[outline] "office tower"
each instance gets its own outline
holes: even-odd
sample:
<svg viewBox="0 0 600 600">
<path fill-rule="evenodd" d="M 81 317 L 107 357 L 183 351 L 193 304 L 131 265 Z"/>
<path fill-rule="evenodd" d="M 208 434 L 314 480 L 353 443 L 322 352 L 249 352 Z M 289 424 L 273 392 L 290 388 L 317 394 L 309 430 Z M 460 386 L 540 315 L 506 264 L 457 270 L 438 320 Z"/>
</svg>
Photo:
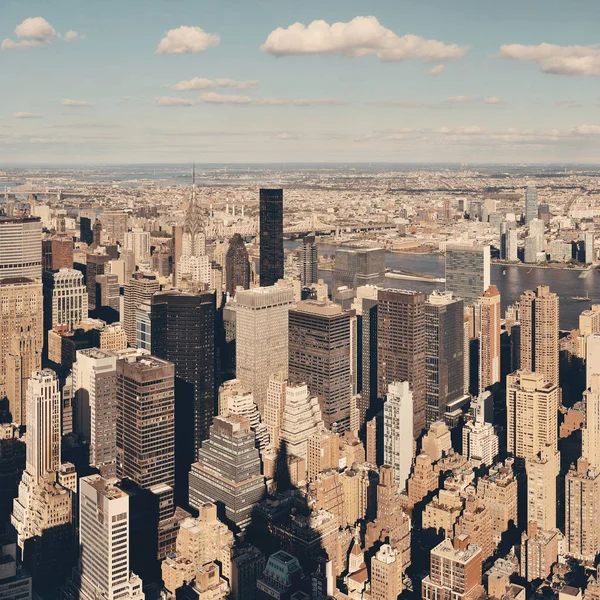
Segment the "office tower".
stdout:
<svg viewBox="0 0 600 600">
<path fill-rule="evenodd" d="M 533 458 L 547 445 L 553 448 L 557 448 L 558 423 L 559 390 L 556 385 L 546 380 L 542 374 L 519 371 L 507 376 L 506 386 L 507 408 L 507 450 L 516 457 L 524 459 Z"/>
<path fill-rule="evenodd" d="M 401 557 L 397 551 L 392 548 L 389 544 L 383 544 L 371 561 L 371 598 L 374 600 L 397 600 L 403 589 L 403 571 Z"/>
<path fill-rule="evenodd" d="M 77 419 L 76 432 L 89 443 L 89 459 L 90 465 L 97 468 L 106 477 L 114 476 L 116 472 L 117 447 L 116 426 L 118 414 L 116 376 L 116 355 L 96 348 L 90 348 L 77 351 L 77 359 L 73 366 L 73 384 Z"/>
<path fill-rule="evenodd" d="M 136 263 L 141 261 L 150 257 L 150 232 L 146 232 L 141 228 L 137 227 L 128 232 L 125 232 L 124 237 L 124 246 L 125 248 L 133 251 L 135 257 Z"/>
<path fill-rule="evenodd" d="M 26 422 L 26 399 L 27 380 L 32 372 L 41 368 L 41 358 L 43 343 L 43 314 L 42 285 L 39 279 L 36 281 L 22 277 L 9 277 L 0 281 L 0 397 L 7 396 L 12 417 L 12 422 L 23 426 Z"/>
<path fill-rule="evenodd" d="M 250 286 L 250 264 L 247 250 L 243 239 L 238 232 L 231 239 L 225 257 L 225 266 L 226 292 L 233 296 L 237 287 L 241 287 L 247 290 Z"/>
<path fill-rule="evenodd" d="M 261 287 L 271 286 L 284 277 L 283 221 L 283 189 L 260 189 L 259 212 L 260 250 L 260 259 L 259 263 Z"/>
<path fill-rule="evenodd" d="M 494 427 L 491 422 L 485 422 L 482 415 L 477 418 L 468 420 L 463 427 L 462 438 L 462 454 L 478 467 L 482 465 L 492 466 L 499 450 L 499 443 L 498 436 L 495 432 Z"/>
<path fill-rule="evenodd" d="M 287 454 L 303 459 L 307 464 L 308 460 L 308 453 L 309 439 L 324 428 L 319 404 L 317 398 L 310 395 L 306 384 L 292 385 L 288 383 L 285 387 L 285 399 L 281 414 L 281 424 L 279 432 L 279 446 L 274 446 L 275 451 L 279 450 L 281 446 L 285 446 Z"/>
<path fill-rule="evenodd" d="M 518 486 L 513 469 L 513 459 L 507 459 L 504 464 L 498 463 L 491 468 L 488 474 L 480 478 L 477 484 L 477 495 L 490 513 L 494 543 L 499 544 L 504 532 L 508 530 L 511 522 L 516 526 L 518 521 Z"/>
<path fill-rule="evenodd" d="M 40 219 L 36 217 L 8 217 L 0 216 L 0 281 L 7 278 L 17 278 L 40 279 L 42 270 L 42 252 L 41 247 L 42 227 Z"/>
<path fill-rule="evenodd" d="M 426 410 L 427 424 L 443 419 L 447 405 L 464 396 L 464 305 L 461 299 L 453 297 L 452 293 L 446 292 L 433 292 L 427 299 L 425 306 L 426 326 Z"/>
<path fill-rule="evenodd" d="M 173 595 L 188 581 L 192 580 L 197 569 L 208 562 L 218 562 L 221 566 L 222 575 L 230 581 L 232 568 L 232 556 L 234 548 L 234 536 L 227 526 L 218 519 L 216 505 L 212 503 L 205 503 L 199 507 L 199 514 L 197 518 L 187 518 L 183 520 L 177 533 L 176 552 L 165 559 L 161 566 L 162 573 L 165 589 Z"/>
<path fill-rule="evenodd" d="M 152 324 L 151 315 L 151 302 L 145 302 L 140 304 L 139 304 L 135 311 L 136 340 L 134 346 L 137 348 L 151 352 L 151 328 Z"/>
<path fill-rule="evenodd" d="M 128 230 L 128 214 L 119 210 L 106 210 L 99 215 L 99 219 L 106 236 L 111 244 L 121 243 L 122 245 L 125 241 L 126 233 Z"/>
<path fill-rule="evenodd" d="M 145 490 L 157 485 L 174 487 L 175 452 L 174 454 L 175 430 L 174 368 L 172 363 L 144 354 L 139 355 L 129 354 L 116 361 L 116 396 L 118 409 L 116 423 L 117 467 L 117 477 L 129 479 Z"/>
<path fill-rule="evenodd" d="M 153 295 L 160 290 L 159 282 L 155 276 L 137 272 L 128 279 L 124 289 L 123 327 L 126 333 L 128 344 L 132 346 L 136 346 L 136 311 L 141 304 L 146 302 L 151 304 Z"/>
<path fill-rule="evenodd" d="M 3 567 L 0 571 L 0 597 L 4 600 L 32 600 L 32 579 L 28 572 L 24 569 L 18 560 L 17 553 L 17 546 L 7 534 L 0 537 L 0 563 Z"/>
<path fill-rule="evenodd" d="M 479 392 L 482 392 L 500 381 L 500 349 L 501 313 L 500 294 L 496 286 L 492 285 L 480 296 L 477 302 L 479 307 L 480 313 L 479 356 Z"/>
<path fill-rule="evenodd" d="M 600 475 L 589 463 L 586 458 L 580 457 L 577 462 L 577 467 L 572 465 L 565 478 L 565 530 L 566 554 L 578 560 L 593 563 L 600 549 L 600 522 L 598 515 L 600 508 Z"/>
<path fill-rule="evenodd" d="M 600 374 L 593 374 L 588 385 L 588 389 L 584 392 L 585 412 L 585 418 L 582 433 L 582 456 L 588 460 L 591 468 L 600 473 Z"/>
<path fill-rule="evenodd" d="M 378 365 L 378 396 L 382 397 L 387 393 L 389 384 L 398 381 L 407 381 L 412 390 L 414 411 L 413 423 L 414 437 L 418 437 L 425 427 L 426 383 L 426 326 L 425 305 L 426 295 L 422 292 L 387 289 L 378 291 L 377 325 Z"/>
<path fill-rule="evenodd" d="M 102 239 L 102 224 L 97 218 L 93 224 L 92 231 L 92 237 L 93 239 L 91 247 L 93 248 L 97 248 L 101 245 Z"/>
<path fill-rule="evenodd" d="M 222 515 L 235 527 L 244 530 L 250 523 L 254 506 L 265 494 L 265 481 L 261 473 L 261 462 L 258 450 L 255 446 L 255 436 L 250 427 L 250 423 L 246 418 L 234 415 L 216 417 L 209 431 L 209 438 L 203 441 L 198 453 L 198 461 L 193 464 L 189 476 L 189 504 L 198 510 L 203 503 L 210 502 L 217 504 Z"/>
<path fill-rule="evenodd" d="M 506 234 L 506 260 L 513 262 L 518 262 L 518 235 L 516 229 L 509 229 Z"/>
<path fill-rule="evenodd" d="M 465 306 L 473 304 L 490 286 L 490 246 L 471 246 L 448 244 L 446 248 L 445 267 L 446 291 L 452 291 L 456 297 L 463 299 Z"/>
<path fill-rule="evenodd" d="M 535 522 L 541 531 L 550 531 L 556 528 L 557 520 L 557 479 L 560 468 L 560 454 L 554 445 L 548 444 L 543 446 L 538 454 L 532 458 L 527 458 L 525 462 L 527 481 L 527 523 Z"/>
<path fill-rule="evenodd" d="M 586 348 L 585 352 L 586 362 L 586 388 L 591 388 L 593 375 L 600 374 L 600 334 L 588 335 L 585 341 Z"/>
<path fill-rule="evenodd" d="M 266 424 L 261 421 L 261 416 L 257 406 L 254 402 L 252 393 L 244 389 L 238 380 L 234 379 L 227 381 L 220 386 L 218 394 L 218 414 L 225 416 L 229 414 L 235 414 L 247 418 L 250 422 L 251 426 L 251 430 L 255 433 L 257 446 L 262 453 L 269 446 L 269 432 Z"/>
<path fill-rule="evenodd" d="M 327 301 L 306 300 L 298 303 L 289 313 L 289 377 L 292 382 L 306 382 L 310 394 L 319 397 L 324 424 L 327 428 L 342 432 L 350 428 L 350 399 L 352 394 L 351 361 L 350 313 L 344 310 L 337 304 Z"/>
<path fill-rule="evenodd" d="M 596 256 L 594 248 L 594 231 L 585 231 L 582 235 L 583 239 L 584 251 L 585 254 L 583 263 L 590 264 L 596 262 Z"/>
<path fill-rule="evenodd" d="M 238 292 L 235 299 L 236 327 L 236 377 L 244 387 L 252 392 L 260 411 L 264 414 L 268 386 L 271 376 L 283 372 L 286 379 L 288 370 L 288 313 L 293 303 L 293 292 L 290 288 L 281 286 L 272 286 L 252 289 Z"/>
<path fill-rule="evenodd" d="M 482 551 L 475 544 L 470 544 L 468 536 L 460 535 L 451 540 L 447 538 L 430 551 L 430 574 L 422 580 L 422 598 L 428 600 L 436 598 L 447 598 L 451 597 L 455 600 L 464 600 L 476 593 L 481 586 L 482 570 Z"/>
<path fill-rule="evenodd" d="M 194 457 L 202 440 L 206 439 L 215 411 L 215 342 L 214 338 L 215 294 L 211 292 L 203 292 L 195 294 L 173 291 L 156 293 L 152 298 L 152 327 L 151 338 L 153 355 L 174 363 L 176 382 L 175 386 L 176 406 L 183 414 L 178 420 L 183 430 L 176 432 L 176 438 L 187 437 L 187 426 L 191 427 L 189 436 L 193 441 L 193 449 Z"/>
<path fill-rule="evenodd" d="M 61 403 L 58 379 L 54 371 L 46 369 L 41 371 L 35 371 L 28 381 L 26 396 L 27 406 L 26 459 L 26 471 L 36 480 L 44 478 L 53 479 L 60 466 L 61 458 L 61 430 L 60 425 Z"/>
<path fill-rule="evenodd" d="M 80 217 L 80 241 L 86 243 L 89 247 L 93 242 L 92 223 L 90 218 L 86 217 Z"/>
<path fill-rule="evenodd" d="M 299 266 L 301 286 L 308 287 L 318 282 L 318 264 L 317 247 L 314 235 L 308 235 L 303 238 L 302 246 L 300 248 Z"/>
<path fill-rule="evenodd" d="M 52 329 L 58 326 L 73 330 L 75 326 L 88 317 L 88 296 L 82 273 L 80 271 L 69 268 L 62 268 L 56 272 L 48 271 L 43 271 L 44 320 L 44 331 Z"/>
<path fill-rule="evenodd" d="M 412 437 L 413 427 L 413 394 L 410 390 L 408 382 L 393 382 L 389 384 L 384 407 L 384 463 L 393 466 L 395 481 L 400 490 L 404 489 L 411 469 L 413 454 L 413 441 Z"/>
<path fill-rule="evenodd" d="M 377 401 L 377 379 L 378 375 L 377 368 L 377 301 L 376 296 L 374 299 L 366 298 L 362 301 L 362 314 L 359 318 L 359 350 L 358 354 L 359 384 L 359 409 L 360 413 L 359 418 L 361 426 L 365 421 L 368 409 Z M 375 289 L 375 297 L 377 292 Z"/>
<path fill-rule="evenodd" d="M 541 580 L 546 578 L 550 575 L 552 567 L 558 559 L 559 545 L 562 541 L 562 535 L 560 531 L 556 529 L 548 531 L 540 530 L 536 522 L 534 521 L 528 523 L 527 531 L 522 533 L 521 542 L 521 571 L 520 575 L 528 581 Z"/>
<path fill-rule="evenodd" d="M 548 286 L 538 286 L 536 291 L 526 291 L 521 295 L 519 305 L 520 327 L 520 369 L 526 371 L 532 371 L 543 375 L 546 380 L 558 385 L 559 381 L 559 299 L 556 293 L 551 293 Z"/>
<path fill-rule="evenodd" d="M 533 220 L 537 219 L 538 215 L 538 194 L 537 189 L 533 186 L 528 186 L 525 191 L 525 224 L 529 225 Z"/>
<path fill-rule="evenodd" d="M 68 583 L 64 591 L 65 600 L 91 600 L 95 598 L 143 600 L 142 581 L 129 570 L 129 497 L 126 493 L 98 475 L 92 475 L 80 478 L 80 527 L 79 531 L 81 551 L 78 568 L 74 570 L 72 578 Z"/>
<path fill-rule="evenodd" d="M 73 246 L 72 237 L 57 235 L 49 239 L 42 240 L 42 264 L 43 270 L 58 270 L 64 268 L 73 268 Z"/>
<path fill-rule="evenodd" d="M 102 308 L 109 308 L 113 310 L 118 314 L 120 313 L 120 287 L 117 275 L 108 274 L 96 275 L 96 310 Z"/>
<path fill-rule="evenodd" d="M 372 248 L 370 249 L 357 249 L 353 250 L 343 249 L 337 249 L 335 257 L 335 265 L 332 277 L 332 283 L 334 298 L 336 289 L 343 286 L 353 289 L 367 285 L 380 286 L 384 285 L 385 271 L 384 258 L 385 260 L 385 251 L 381 248 Z"/>
<path fill-rule="evenodd" d="M 105 273 L 106 264 L 109 262 L 110 258 L 106 253 L 93 253 L 87 255 L 86 270 L 86 283 L 88 295 L 88 304 L 89 310 L 95 310 L 101 306 L 101 299 L 97 297 L 97 277 Z"/>
</svg>

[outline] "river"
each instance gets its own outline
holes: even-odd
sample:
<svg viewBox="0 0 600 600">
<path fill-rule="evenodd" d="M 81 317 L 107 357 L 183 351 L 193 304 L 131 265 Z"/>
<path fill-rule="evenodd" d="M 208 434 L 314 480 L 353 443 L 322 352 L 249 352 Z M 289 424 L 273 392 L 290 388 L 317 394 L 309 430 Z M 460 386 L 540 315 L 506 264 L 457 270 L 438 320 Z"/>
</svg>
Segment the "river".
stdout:
<svg viewBox="0 0 600 600">
<path fill-rule="evenodd" d="M 584 310 L 589 308 L 592 302 L 600 303 L 600 272 L 595 269 L 580 271 L 560 269 L 529 268 L 522 266 L 491 265 L 491 282 L 500 290 L 503 314 L 507 306 L 516 302 L 524 291 L 545 284 L 560 297 L 560 329 L 567 330 L 577 328 L 579 315 Z M 412 272 L 444 277 L 444 257 L 439 255 L 417 254 L 409 254 L 386 252 L 385 261 L 386 268 L 407 270 Z M 386 278 L 386 285 L 390 287 L 426 291 L 443 288 L 444 284 L 434 282 L 414 281 Z M 318 255 L 333 255 L 339 247 L 325 244 L 318 244 Z M 332 272 L 320 270 L 318 275 L 330 285 Z M 585 296 L 586 292 L 590 296 L 591 302 L 569 300 L 573 296 Z M 296 241 L 285 241 L 285 248 L 296 248 L 302 242 Z"/>
</svg>

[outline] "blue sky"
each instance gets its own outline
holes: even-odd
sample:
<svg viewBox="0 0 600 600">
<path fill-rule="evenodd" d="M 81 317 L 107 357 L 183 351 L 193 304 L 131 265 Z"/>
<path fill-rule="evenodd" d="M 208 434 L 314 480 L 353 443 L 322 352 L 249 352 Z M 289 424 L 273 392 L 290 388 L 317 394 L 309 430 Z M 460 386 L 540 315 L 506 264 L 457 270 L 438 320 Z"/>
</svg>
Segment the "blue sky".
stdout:
<svg viewBox="0 0 600 600">
<path fill-rule="evenodd" d="M 494 2 L 490 0 L 377 0 L 369 2 L 352 0 L 87 0 L 1 0 L 0 5 L 0 77 L 0 163 L 63 163 L 220 162 L 407 161 L 492 162 L 598 162 L 600 143 L 600 58 L 599 41 L 600 3 L 595 0 L 535 0 Z"/>
</svg>

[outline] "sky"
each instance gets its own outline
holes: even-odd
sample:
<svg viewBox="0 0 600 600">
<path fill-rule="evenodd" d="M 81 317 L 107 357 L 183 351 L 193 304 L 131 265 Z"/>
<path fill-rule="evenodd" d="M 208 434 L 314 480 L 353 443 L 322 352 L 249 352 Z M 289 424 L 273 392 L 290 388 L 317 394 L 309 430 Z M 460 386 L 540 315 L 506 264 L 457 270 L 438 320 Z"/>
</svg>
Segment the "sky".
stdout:
<svg viewBox="0 0 600 600">
<path fill-rule="evenodd" d="M 70 164 L 315 162 L 600 163 L 600 1 L 589 0 L 241 0 L 0 0 L 0 164 Z"/>
</svg>

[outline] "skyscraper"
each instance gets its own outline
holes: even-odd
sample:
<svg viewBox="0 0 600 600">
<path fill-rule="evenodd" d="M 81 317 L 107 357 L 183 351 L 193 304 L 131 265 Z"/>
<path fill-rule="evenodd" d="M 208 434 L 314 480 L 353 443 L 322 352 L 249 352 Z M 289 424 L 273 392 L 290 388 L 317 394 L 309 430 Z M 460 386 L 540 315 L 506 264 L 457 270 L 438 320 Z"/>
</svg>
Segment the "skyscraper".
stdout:
<svg viewBox="0 0 600 600">
<path fill-rule="evenodd" d="M 335 256 L 335 266 L 332 278 L 332 283 L 334 294 L 336 289 L 341 286 L 345 286 L 354 289 L 366 285 L 382 286 L 384 284 L 385 268 L 384 262 L 385 258 L 385 252 L 383 248 L 370 248 L 368 249 L 337 249 Z"/>
<path fill-rule="evenodd" d="M 426 424 L 425 412 L 426 400 L 426 337 L 425 294 L 421 292 L 392 289 L 378 291 L 377 325 L 378 337 L 378 396 L 382 397 L 387 393 L 389 384 L 398 381 L 407 381 L 412 389 L 414 412 L 413 425 L 414 437 L 418 437 Z"/>
<path fill-rule="evenodd" d="M 584 392 L 585 410 L 585 417 L 584 426 L 582 432 L 582 456 L 586 458 L 589 463 L 591 468 L 600 474 L 600 374 L 593 374 L 588 384 L 588 389 Z"/>
<path fill-rule="evenodd" d="M 490 285 L 490 246 L 472 246 L 448 244 L 446 248 L 445 267 L 446 290 L 453 292 L 456 297 L 462 298 L 466 306 L 474 303 Z"/>
<path fill-rule="evenodd" d="M 203 292 L 196 294 L 173 291 L 155 293 L 152 299 L 152 327 L 151 338 L 153 355 L 174 363 L 176 377 L 175 390 L 177 411 L 184 411 L 176 421 L 185 430 L 176 432 L 176 437 L 180 440 L 189 436 L 186 434 L 188 423 L 191 428 L 189 435 L 193 440 L 193 456 L 206 438 L 216 409 L 215 394 L 215 345 L 214 334 L 215 312 L 215 294 L 211 292 Z"/>
<path fill-rule="evenodd" d="M 155 276 L 146 274 L 136 271 L 124 285 L 123 326 L 127 336 L 127 341 L 130 346 L 136 346 L 136 311 L 140 304 L 147 302 L 151 302 L 153 294 L 161 289 L 158 280 Z"/>
<path fill-rule="evenodd" d="M 77 359 L 73 366 L 73 385 L 77 418 L 76 430 L 89 445 L 89 457 L 90 465 L 99 469 L 103 476 L 114 477 L 116 472 L 117 442 L 115 425 L 117 421 L 116 358 L 114 354 L 95 348 L 90 348 L 77 351 Z"/>
<path fill-rule="evenodd" d="M 105 210 L 100 214 L 99 219 L 102 225 L 102 229 L 105 233 L 111 243 L 116 245 L 119 241 L 122 245 L 125 241 L 125 235 L 128 229 L 128 214 L 121 210 Z"/>
<path fill-rule="evenodd" d="M 40 369 L 43 343 L 43 314 L 42 285 L 40 279 L 34 280 L 23 277 L 7 277 L 0 281 L 0 397 L 6 396 L 8 399 L 13 422 L 23 426 L 26 422 L 26 398 L 27 380 L 32 372 Z"/>
<path fill-rule="evenodd" d="M 532 371 L 543 375 L 545 379 L 556 385 L 559 383 L 559 299 L 557 294 L 551 292 L 548 286 L 538 286 L 535 291 L 526 291 L 521 296 L 519 304 L 520 332 L 520 369 L 526 371 Z"/>
<path fill-rule="evenodd" d="M 525 224 L 528 225 L 535 219 L 537 219 L 538 215 L 538 194 L 537 189 L 533 186 L 528 186 L 525 191 Z"/>
<path fill-rule="evenodd" d="M 236 233 L 230 240 L 225 259 L 226 292 L 233 296 L 238 286 L 244 289 L 248 289 L 250 285 L 250 266 L 248 254 L 244 241 L 240 234 Z"/>
<path fill-rule="evenodd" d="M 70 331 L 84 319 L 88 317 L 88 293 L 83 281 L 83 275 L 79 270 L 64 268 L 57 271 L 43 271 L 44 320 L 44 331 L 48 330 L 58 326 L 66 326 Z"/>
<path fill-rule="evenodd" d="M 427 344 L 426 357 L 426 410 L 427 424 L 443 419 L 448 404 L 464 396 L 464 314 L 463 301 L 458 298 L 454 298 L 451 292 L 433 292 L 427 299 L 425 306 L 426 324 L 426 340 Z"/>
<path fill-rule="evenodd" d="M 299 302 L 295 308 L 289 311 L 289 379 L 294 382 L 305 382 L 311 394 L 319 398 L 323 417 L 326 427 L 342 432 L 350 427 L 350 400 L 352 393 L 351 364 L 350 313 L 342 310 L 340 306 L 328 301 L 307 300 Z"/>
<path fill-rule="evenodd" d="M 145 490 L 158 485 L 174 487 L 175 454 L 174 450 L 175 430 L 174 369 L 173 364 L 155 357 L 143 355 L 127 355 L 116 362 L 116 393 L 118 410 L 116 423 L 117 475 L 121 478 L 127 478 Z M 168 495 L 171 500 L 170 506 L 160 506 L 166 513 L 172 513 L 172 492 Z"/>
<path fill-rule="evenodd" d="M 88 302 L 89 310 L 95 310 L 101 307 L 101 298 L 97 298 L 97 277 L 105 274 L 106 264 L 109 262 L 110 258 L 106 253 L 94 252 L 95 253 L 88 254 L 86 262 L 86 283 L 88 295 Z"/>
<path fill-rule="evenodd" d="M 480 315 L 479 354 L 479 394 L 489 387 L 500 381 L 500 348 L 501 314 L 500 294 L 496 286 L 492 285 L 482 294 L 478 300 Z"/>
<path fill-rule="evenodd" d="M 80 241 L 85 243 L 89 246 L 93 243 L 93 239 L 92 226 L 91 218 L 82 216 L 80 219 Z"/>
<path fill-rule="evenodd" d="M 259 221 L 260 237 L 260 283 L 262 287 L 274 285 L 278 280 L 283 278 L 284 273 L 283 226 L 283 189 L 260 189 Z"/>
<path fill-rule="evenodd" d="M 413 394 L 410 390 L 408 382 L 393 382 L 388 385 L 388 391 L 384 405 L 384 463 L 393 467 L 394 471 L 394 480 L 400 490 L 404 490 L 411 470 L 413 455 Z"/>
<path fill-rule="evenodd" d="M 318 264 L 317 247 L 314 235 L 308 235 L 303 238 L 303 242 L 300 248 L 299 266 L 300 274 L 300 279 L 302 287 L 309 287 L 313 284 L 318 282 Z"/>
<path fill-rule="evenodd" d="M 72 578 L 67 585 L 64 592 L 66 600 L 90 600 L 101 597 L 111 600 L 122 598 L 129 600 L 143 600 L 142 581 L 129 570 L 129 497 L 126 493 L 98 475 L 91 475 L 80 479 L 80 554 L 79 568 L 74 570 Z"/>
<path fill-rule="evenodd" d="M 270 378 L 275 374 L 282 373 L 286 379 L 288 371 L 288 313 L 293 303 L 293 292 L 289 287 L 271 286 L 251 289 L 237 292 L 234 305 L 236 316 L 236 377 L 244 388 L 252 392 L 256 403 L 263 415 Z"/>
<path fill-rule="evenodd" d="M 26 218 L 0 216 L 0 281 L 7 278 L 19 278 L 40 279 L 42 271 L 42 252 L 41 247 L 42 225 L 40 219 L 36 217 L 24 217 Z"/>
<path fill-rule="evenodd" d="M 190 474 L 189 504 L 197 509 L 207 502 L 216 503 L 222 515 L 235 526 L 243 530 L 249 525 L 254 506 L 265 494 L 265 481 L 261 471 L 261 462 L 258 450 L 255 446 L 255 436 L 250 427 L 250 423 L 246 418 L 236 415 L 215 417 L 208 439 L 204 440 L 198 452 L 198 462 L 193 464 Z"/>
</svg>

